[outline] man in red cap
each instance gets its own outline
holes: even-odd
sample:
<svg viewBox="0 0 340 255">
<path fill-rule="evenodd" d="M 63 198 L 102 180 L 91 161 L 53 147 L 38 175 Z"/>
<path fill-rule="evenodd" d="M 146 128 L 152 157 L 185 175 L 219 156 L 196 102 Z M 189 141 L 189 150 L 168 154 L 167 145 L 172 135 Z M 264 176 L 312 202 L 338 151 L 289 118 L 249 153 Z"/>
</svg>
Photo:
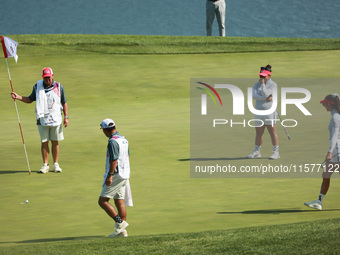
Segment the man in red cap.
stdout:
<svg viewBox="0 0 340 255">
<path fill-rule="evenodd" d="M 11 93 L 12 98 L 29 104 L 36 100 L 36 113 L 37 123 L 41 140 L 41 149 L 43 161 L 43 167 L 37 172 L 42 173 L 47 173 L 49 169 L 48 159 L 49 155 L 49 145 L 48 143 L 50 140 L 52 145 L 53 167 L 54 172 L 63 172 L 58 163 L 59 153 L 59 141 L 64 139 L 62 127 L 62 121 L 67 128 L 69 122 L 68 115 L 68 107 L 63 86 L 58 82 L 54 81 L 53 76 L 54 78 L 53 70 L 49 67 L 45 67 L 42 71 L 42 75 L 43 79 L 38 81 L 33 87 L 31 95 L 27 97 L 21 96 L 14 92 Z M 64 118 L 62 120 L 62 110 L 64 114 Z"/>
</svg>

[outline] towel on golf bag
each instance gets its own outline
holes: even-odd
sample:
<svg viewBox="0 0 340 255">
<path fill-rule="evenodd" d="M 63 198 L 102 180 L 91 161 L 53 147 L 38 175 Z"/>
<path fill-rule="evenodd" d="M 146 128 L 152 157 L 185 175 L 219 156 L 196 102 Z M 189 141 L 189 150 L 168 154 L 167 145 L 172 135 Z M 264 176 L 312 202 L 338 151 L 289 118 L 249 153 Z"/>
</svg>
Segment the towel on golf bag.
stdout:
<svg viewBox="0 0 340 255">
<path fill-rule="evenodd" d="M 37 83 L 36 94 L 36 118 L 38 119 L 43 118 L 49 114 L 48 107 L 47 98 L 45 92 L 45 90 L 43 84 L 43 80 L 39 80 Z"/>
<path fill-rule="evenodd" d="M 128 178 L 125 188 L 125 195 L 124 202 L 126 206 L 133 207 L 132 195 L 131 190 L 129 179 Z"/>
</svg>

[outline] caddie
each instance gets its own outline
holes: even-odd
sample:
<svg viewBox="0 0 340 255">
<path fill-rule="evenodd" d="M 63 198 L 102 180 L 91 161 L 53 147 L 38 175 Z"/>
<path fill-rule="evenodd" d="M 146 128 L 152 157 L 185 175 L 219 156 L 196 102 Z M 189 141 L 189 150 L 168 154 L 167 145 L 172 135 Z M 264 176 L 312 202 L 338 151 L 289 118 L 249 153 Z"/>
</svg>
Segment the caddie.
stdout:
<svg viewBox="0 0 340 255">
<path fill-rule="evenodd" d="M 38 129 L 41 139 L 41 150 L 43 161 L 43 166 L 37 173 L 47 173 L 49 170 L 49 165 L 48 161 L 49 155 L 49 142 L 50 140 L 52 145 L 53 167 L 53 172 L 63 172 L 58 163 L 59 155 L 59 141 L 64 139 L 62 126 L 62 122 L 66 128 L 69 122 L 68 111 L 64 88 L 59 82 L 54 81 L 54 75 L 53 70 L 49 67 L 45 67 L 42 71 L 42 80 L 37 81 L 33 88 L 31 95 L 27 97 L 24 97 L 14 92 L 11 93 L 12 98 L 29 104 L 36 100 L 36 110 L 35 108 Z M 64 119 L 62 116 L 62 111 L 64 115 Z"/>
<path fill-rule="evenodd" d="M 129 206 L 133 206 L 130 185 L 129 181 L 130 175 L 129 150 L 129 144 L 126 138 L 117 132 L 115 122 L 111 119 L 104 119 L 100 125 L 105 136 L 109 138 L 106 153 L 106 161 L 104 178 L 102 186 L 102 191 L 99 198 L 98 203 L 103 210 L 115 221 L 115 231 L 108 237 L 127 237 L 128 235 L 125 228 L 129 225 L 126 221 L 127 213 L 125 205 Z M 117 213 L 114 207 L 108 200 L 113 199 L 118 211 Z"/>
</svg>

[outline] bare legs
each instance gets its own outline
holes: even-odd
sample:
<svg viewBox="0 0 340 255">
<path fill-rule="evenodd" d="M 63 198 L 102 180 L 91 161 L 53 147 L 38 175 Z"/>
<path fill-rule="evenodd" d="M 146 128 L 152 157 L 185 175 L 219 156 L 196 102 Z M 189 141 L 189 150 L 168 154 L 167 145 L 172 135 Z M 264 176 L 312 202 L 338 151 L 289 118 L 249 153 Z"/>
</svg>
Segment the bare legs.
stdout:
<svg viewBox="0 0 340 255">
<path fill-rule="evenodd" d="M 41 151 L 43 160 L 43 164 L 44 163 L 48 164 L 49 150 L 48 140 L 47 142 L 43 142 L 41 145 Z M 52 154 L 54 163 L 56 163 L 58 162 L 59 154 L 59 145 L 58 141 L 51 141 L 52 147 Z"/>
<path fill-rule="evenodd" d="M 123 199 L 115 199 L 114 201 L 118 211 L 118 214 L 116 211 L 113 205 L 110 204 L 112 203 L 109 203 L 110 198 L 103 197 L 99 197 L 98 203 L 101 208 L 113 219 L 118 215 L 122 218 L 121 219 L 125 221 L 126 219 L 127 213 Z"/>
<path fill-rule="evenodd" d="M 335 169 L 339 169 L 338 162 L 328 163 L 330 162 L 326 163 L 326 172 L 323 173 L 322 178 L 323 176 L 323 181 L 321 185 L 320 193 L 324 195 L 326 195 L 329 189 L 330 185 L 330 179 L 332 174 Z"/>
<path fill-rule="evenodd" d="M 278 146 L 279 144 L 279 140 L 278 136 L 276 132 L 276 125 L 273 126 L 269 125 L 263 125 L 265 126 L 257 127 L 256 128 L 256 134 L 255 141 L 255 145 L 260 146 L 262 145 L 263 141 L 263 136 L 265 129 L 266 127 L 271 137 L 272 145 L 274 146 Z"/>
</svg>

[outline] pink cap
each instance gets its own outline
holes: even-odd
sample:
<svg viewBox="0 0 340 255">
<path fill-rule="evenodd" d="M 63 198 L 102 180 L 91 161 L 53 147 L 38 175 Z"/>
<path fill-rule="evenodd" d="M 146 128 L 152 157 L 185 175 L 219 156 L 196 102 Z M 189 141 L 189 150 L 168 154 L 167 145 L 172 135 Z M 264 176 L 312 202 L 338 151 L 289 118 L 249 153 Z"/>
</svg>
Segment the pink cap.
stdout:
<svg viewBox="0 0 340 255">
<path fill-rule="evenodd" d="M 335 104 L 335 102 L 328 100 L 326 96 L 325 99 L 320 101 L 321 104 L 326 104 L 324 103 L 331 105 Z"/>
<path fill-rule="evenodd" d="M 267 70 L 262 69 L 259 74 L 261 76 L 266 76 L 271 75 L 271 72 Z"/>
<path fill-rule="evenodd" d="M 53 70 L 51 68 L 47 67 L 45 67 L 42 71 L 42 77 L 51 77 L 55 74 L 53 74 Z"/>
</svg>

